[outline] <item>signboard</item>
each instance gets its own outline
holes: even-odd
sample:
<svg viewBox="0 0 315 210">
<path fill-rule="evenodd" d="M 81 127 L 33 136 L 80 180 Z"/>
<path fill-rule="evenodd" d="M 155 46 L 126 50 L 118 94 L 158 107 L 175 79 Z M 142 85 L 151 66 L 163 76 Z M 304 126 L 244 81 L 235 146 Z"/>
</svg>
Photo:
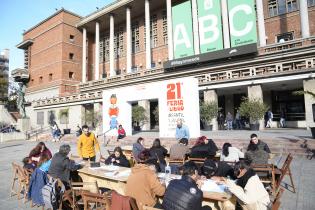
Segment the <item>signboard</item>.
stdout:
<svg viewBox="0 0 315 210">
<path fill-rule="evenodd" d="M 234 47 L 245 45 L 258 42 L 257 41 L 256 20 L 256 14 L 254 6 L 254 1 L 252 0 L 228 0 L 229 20 L 230 34 L 231 46 Z"/>
<path fill-rule="evenodd" d="M 172 15 L 173 35 L 173 39 L 174 57 L 176 58 L 180 58 L 193 55 L 194 53 L 193 39 L 192 20 L 191 5 L 190 1 L 187 1 L 180 4 L 176 5 L 172 7 Z"/>
<path fill-rule="evenodd" d="M 219 0 L 197 0 L 198 10 L 198 21 L 199 31 L 200 51 L 201 53 L 205 53 L 219 50 L 223 49 L 222 29 L 221 12 L 221 1 Z"/>
<path fill-rule="evenodd" d="M 189 129 L 191 137 L 195 138 L 200 136 L 199 105 L 199 101 L 198 80 L 195 78 L 182 78 L 178 79 L 150 83 L 132 86 L 117 88 L 103 91 L 103 131 L 108 133 L 105 135 L 112 136 L 117 135 L 117 125 L 122 124 L 125 130 L 127 135 L 132 135 L 132 109 L 131 102 L 154 99 L 158 99 L 159 115 L 159 123 L 160 137 L 168 137 L 175 138 L 176 123 L 178 119 L 182 119 L 184 123 Z"/>
</svg>

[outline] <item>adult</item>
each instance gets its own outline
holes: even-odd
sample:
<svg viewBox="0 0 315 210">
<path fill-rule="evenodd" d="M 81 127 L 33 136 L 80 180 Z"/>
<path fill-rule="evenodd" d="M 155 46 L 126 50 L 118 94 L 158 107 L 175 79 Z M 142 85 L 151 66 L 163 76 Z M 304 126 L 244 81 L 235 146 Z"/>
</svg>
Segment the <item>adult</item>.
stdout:
<svg viewBox="0 0 315 210">
<path fill-rule="evenodd" d="M 78 125 L 77 124 L 76 137 L 78 137 L 82 134 L 82 130 L 80 126 Z"/>
<path fill-rule="evenodd" d="M 204 163 L 201 168 L 201 174 L 207 178 L 227 177 L 234 179 L 236 178 L 234 174 L 233 168 L 228 164 L 226 162 L 218 161 L 214 161 L 210 159 L 206 159 Z"/>
<path fill-rule="evenodd" d="M 96 157 L 96 152 L 99 152 L 99 156 L 101 157 L 100 149 L 98 141 L 96 137 L 95 138 L 95 134 L 89 131 L 89 127 L 87 125 L 83 125 L 82 128 L 82 132 L 83 132 L 80 136 L 77 144 L 78 154 L 85 160 L 95 161 Z"/>
<path fill-rule="evenodd" d="M 155 139 L 152 146 L 149 151 L 150 152 L 150 156 L 152 159 L 156 159 L 159 164 L 160 172 L 164 172 L 165 170 L 166 163 L 165 158 L 168 152 L 166 148 L 161 145 L 160 139 L 156 138 L 158 139 Z"/>
<path fill-rule="evenodd" d="M 224 144 L 222 148 L 222 152 L 220 157 L 220 161 L 233 162 L 238 162 L 240 158 L 244 158 L 244 153 L 239 150 L 238 148 L 234 147 L 229 143 L 224 143 Z"/>
<path fill-rule="evenodd" d="M 156 196 L 163 196 L 165 192 L 165 186 L 161 184 L 157 176 L 156 171 L 155 165 L 151 158 L 149 160 L 150 154 L 149 150 L 143 150 L 139 155 L 139 163 L 134 166 L 131 170 L 131 174 L 128 178 L 126 186 L 126 195 L 136 199 L 139 209 L 142 209 L 143 205 L 157 208 L 161 207 Z"/>
<path fill-rule="evenodd" d="M 108 157 L 105 161 L 105 164 L 110 165 L 108 164 L 112 164 L 118 166 L 126 167 L 130 167 L 129 161 L 128 161 L 126 157 L 123 153 L 121 147 L 117 147 L 114 149 L 114 153 Z"/>
<path fill-rule="evenodd" d="M 226 116 L 227 128 L 227 130 L 232 130 L 233 128 L 233 117 L 231 113 L 229 111 Z"/>
<path fill-rule="evenodd" d="M 168 210 L 175 210 L 179 209 L 184 210 L 211 210 L 211 207 L 207 206 L 202 207 L 203 193 L 198 187 L 197 182 L 199 178 L 197 165 L 193 161 L 188 161 L 183 165 L 182 170 L 182 178 L 180 179 L 171 180 L 166 190 L 163 200 L 163 209 Z"/>
<path fill-rule="evenodd" d="M 29 154 L 29 158 L 33 161 L 34 164 L 37 164 L 39 161 L 41 155 L 46 154 L 49 158 L 50 159 L 52 158 L 52 154 L 51 152 L 46 146 L 44 142 L 40 142 L 35 146 L 37 147 L 33 148 Z"/>
<path fill-rule="evenodd" d="M 271 153 L 271 152 L 268 145 L 264 142 L 258 139 L 258 138 L 257 134 L 253 133 L 254 134 L 251 134 L 250 138 L 251 138 L 250 142 L 248 146 L 250 146 L 252 144 L 256 144 L 258 147 L 258 149 L 266 151 L 267 153 Z"/>
<path fill-rule="evenodd" d="M 126 133 L 123 127 L 121 126 L 123 125 L 119 125 L 118 129 L 118 133 L 117 142 L 119 139 L 123 139 L 126 135 Z"/>
<path fill-rule="evenodd" d="M 178 119 L 177 122 L 176 132 L 175 136 L 177 140 L 179 140 L 183 138 L 189 139 L 190 137 L 189 130 L 187 126 L 183 124 L 183 123 L 182 119 Z"/>
<path fill-rule="evenodd" d="M 76 165 L 74 161 L 69 159 L 68 155 L 70 151 L 70 145 L 66 144 L 62 144 L 64 145 L 61 145 L 58 152 L 53 156 L 48 172 L 48 174 L 55 178 L 58 178 L 65 184 L 66 188 L 69 188 L 70 178 L 70 172 L 78 170 L 80 167 L 80 165 Z"/>
<path fill-rule="evenodd" d="M 241 118 L 239 110 L 237 110 L 235 117 L 236 128 L 241 130 L 242 128 Z"/>
<path fill-rule="evenodd" d="M 133 146 L 132 150 L 133 156 L 137 163 L 138 161 L 139 163 L 139 159 L 138 157 L 141 152 L 145 149 L 143 145 L 144 145 L 144 139 L 141 137 L 140 136 L 137 140 L 137 142 L 133 144 Z"/>
<path fill-rule="evenodd" d="M 172 145 L 170 148 L 170 159 L 173 160 L 182 160 L 185 156 L 185 155 L 189 153 L 188 140 L 189 139 L 183 138 L 179 140 L 177 144 Z"/>
<path fill-rule="evenodd" d="M 245 154 L 245 160 L 246 160 L 251 164 L 266 164 L 268 163 L 269 153 L 268 153 L 264 150 L 258 148 L 258 144 L 250 144 L 248 147 L 247 152 Z"/>
<path fill-rule="evenodd" d="M 224 130 L 225 117 L 224 116 L 222 112 L 219 112 L 218 117 L 219 130 Z"/>
<path fill-rule="evenodd" d="M 269 205 L 270 201 L 268 193 L 265 189 L 263 184 L 258 177 L 253 169 L 244 161 L 239 161 L 241 162 L 236 163 L 234 168 L 234 172 L 237 177 L 238 178 L 236 182 L 228 179 L 222 178 L 221 183 L 226 185 L 229 191 L 238 199 L 238 203 L 242 206 L 243 209 L 253 209 L 268 210 L 267 206 Z"/>
<path fill-rule="evenodd" d="M 280 127 L 283 128 L 287 125 L 284 124 L 286 124 L 285 120 L 286 118 L 285 111 L 283 110 L 281 110 L 280 115 Z"/>
<path fill-rule="evenodd" d="M 269 109 L 267 113 L 267 118 L 268 116 L 267 123 L 266 127 L 271 128 L 272 126 L 273 114 L 271 110 Z"/>
<path fill-rule="evenodd" d="M 208 139 L 206 136 L 202 136 L 198 138 L 195 144 L 192 148 L 191 150 L 190 157 L 195 158 L 202 158 L 213 157 L 215 156 L 218 149 L 216 145 L 213 141 L 212 139 Z"/>
<path fill-rule="evenodd" d="M 51 141 L 55 142 L 60 140 L 61 131 L 60 130 L 56 122 L 54 120 L 51 125 L 53 140 Z"/>
</svg>

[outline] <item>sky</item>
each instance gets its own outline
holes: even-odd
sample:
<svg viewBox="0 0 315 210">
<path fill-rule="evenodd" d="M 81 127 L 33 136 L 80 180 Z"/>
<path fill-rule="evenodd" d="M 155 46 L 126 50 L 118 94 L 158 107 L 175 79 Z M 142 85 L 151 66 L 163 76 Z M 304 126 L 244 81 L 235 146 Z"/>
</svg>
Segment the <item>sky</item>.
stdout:
<svg viewBox="0 0 315 210">
<path fill-rule="evenodd" d="M 16 49 L 16 45 L 23 41 L 23 30 L 27 30 L 53 14 L 56 12 L 56 9 L 61 9 L 62 7 L 81 16 L 85 16 L 97 10 L 96 7 L 101 8 L 114 1 L 115 0 L 0 0 L 0 21 L 1 25 L 0 30 L 0 52 L 4 49 L 10 49 L 9 65 L 10 71 L 15 69 L 24 67 L 24 51 L 17 48 Z"/>
</svg>

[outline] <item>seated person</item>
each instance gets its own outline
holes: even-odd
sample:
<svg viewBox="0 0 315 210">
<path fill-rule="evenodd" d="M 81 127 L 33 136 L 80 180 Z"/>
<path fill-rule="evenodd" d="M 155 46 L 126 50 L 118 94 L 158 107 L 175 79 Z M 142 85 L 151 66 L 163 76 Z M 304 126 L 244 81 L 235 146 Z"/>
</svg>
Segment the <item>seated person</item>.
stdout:
<svg viewBox="0 0 315 210">
<path fill-rule="evenodd" d="M 31 158 L 27 157 L 25 157 L 25 159 L 24 157 L 22 161 L 23 163 L 23 168 L 24 168 L 31 171 L 35 170 L 36 166 L 32 161 Z"/>
<path fill-rule="evenodd" d="M 128 178 L 125 190 L 126 195 L 136 199 L 139 209 L 142 209 L 142 206 L 145 205 L 156 208 L 161 207 L 156 196 L 163 196 L 165 192 L 165 186 L 161 184 L 157 176 L 155 166 L 151 159 L 149 159 L 150 155 L 149 150 L 143 150 L 139 155 L 138 160 L 139 158 L 139 163 L 134 166 L 131 170 L 131 174 Z"/>
<path fill-rule="evenodd" d="M 217 162 L 214 161 L 210 159 L 206 159 L 201 169 L 201 174 L 207 178 L 207 179 L 215 177 L 228 177 L 232 179 L 233 179 L 237 178 L 235 177 L 233 169 L 228 163 L 219 161 Z"/>
<path fill-rule="evenodd" d="M 36 146 L 36 147 L 32 149 L 29 155 L 29 156 L 36 166 L 39 161 L 39 159 L 42 154 L 47 154 L 50 160 L 52 157 L 51 151 L 46 147 L 46 146 L 44 142 L 39 142 Z"/>
<path fill-rule="evenodd" d="M 245 159 L 248 163 L 253 164 L 266 164 L 268 163 L 269 153 L 268 153 L 264 150 L 258 148 L 258 145 L 253 143 L 248 146 L 248 150 L 245 154 Z"/>
<path fill-rule="evenodd" d="M 117 147 L 114 149 L 114 153 L 108 157 L 105 161 L 106 166 L 107 165 L 112 164 L 118 166 L 126 167 L 130 167 L 129 161 L 128 161 L 126 157 L 123 153 L 121 147 Z M 101 160 L 102 162 L 102 159 Z"/>
<path fill-rule="evenodd" d="M 38 168 L 46 173 L 48 172 L 51 162 L 51 160 L 47 154 L 42 154 L 40 157 L 40 159 L 37 166 Z"/>
<path fill-rule="evenodd" d="M 265 189 L 263 184 L 258 177 L 253 169 L 243 160 L 242 160 L 234 165 L 234 172 L 237 178 L 236 182 L 225 178 L 221 178 L 220 184 L 225 184 L 230 192 L 238 199 L 238 203 L 242 206 L 243 209 L 253 209 L 268 210 L 267 206 L 269 205 L 270 201 L 268 192 Z"/>
<path fill-rule="evenodd" d="M 69 189 L 70 187 L 69 182 L 70 184 L 70 172 L 78 170 L 81 166 L 77 164 L 76 165 L 74 161 L 69 159 L 68 155 L 70 151 L 70 145 L 66 144 L 64 144 L 60 146 L 59 150 L 53 157 L 51 161 L 51 164 L 49 168 L 48 173 L 50 175 L 54 178 L 58 178 L 64 183 L 66 188 Z"/>
<path fill-rule="evenodd" d="M 207 137 L 205 136 L 201 136 L 201 138 L 200 136 L 193 147 L 192 147 L 190 155 L 191 158 L 202 158 L 213 157 L 215 156 L 218 149 L 216 145 L 213 141 L 212 139 L 207 139 Z"/>
<path fill-rule="evenodd" d="M 143 145 L 144 143 L 144 139 L 141 137 L 140 136 L 137 140 L 137 142 L 133 144 L 132 152 L 133 154 L 133 158 L 137 161 L 135 162 L 139 162 L 139 161 L 138 157 L 141 152 L 145 149 Z"/>
<path fill-rule="evenodd" d="M 203 193 L 199 188 L 196 183 L 199 177 L 198 172 L 198 168 L 196 164 L 192 161 L 188 161 L 183 165 L 182 170 L 182 179 L 177 179 L 171 180 L 167 188 L 164 196 L 162 205 L 164 210 L 207 210 L 207 209 L 211 210 L 211 207 L 207 206 L 202 207 Z"/>
<path fill-rule="evenodd" d="M 186 154 L 188 154 L 189 153 L 188 140 L 189 139 L 183 138 L 181 139 L 180 139 L 178 143 L 171 146 L 170 149 L 170 159 L 173 160 L 180 160 L 184 158 Z"/>
<path fill-rule="evenodd" d="M 164 172 L 166 164 L 165 157 L 167 155 L 168 151 L 162 145 L 161 147 L 160 139 L 156 138 L 158 139 L 155 139 L 152 146 L 149 151 L 150 151 L 150 158 L 152 159 L 156 159 L 159 164 L 159 168 L 158 172 Z"/>
<path fill-rule="evenodd" d="M 267 144 L 264 142 L 258 139 L 258 138 L 256 134 L 251 134 L 250 138 L 251 138 L 250 142 L 248 146 L 248 147 L 252 144 L 256 144 L 259 150 L 263 150 L 268 153 L 272 153 L 271 152 Z"/>
<path fill-rule="evenodd" d="M 119 125 L 118 130 L 118 135 L 117 140 L 122 139 L 126 136 L 126 133 L 123 127 L 121 126 L 123 125 Z"/>
<path fill-rule="evenodd" d="M 229 143 L 224 143 L 223 147 L 222 148 L 222 152 L 220 157 L 220 161 L 234 162 L 238 162 L 240 158 L 244 158 L 244 153 L 239 150 L 238 148 L 234 147 Z"/>
</svg>

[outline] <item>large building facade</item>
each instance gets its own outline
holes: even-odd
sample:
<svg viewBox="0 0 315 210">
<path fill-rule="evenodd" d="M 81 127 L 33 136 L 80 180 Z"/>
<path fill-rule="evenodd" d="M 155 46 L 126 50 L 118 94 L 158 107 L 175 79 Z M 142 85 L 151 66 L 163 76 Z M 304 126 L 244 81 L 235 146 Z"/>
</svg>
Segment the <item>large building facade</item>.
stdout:
<svg viewBox="0 0 315 210">
<path fill-rule="evenodd" d="M 81 80 L 76 94 L 62 97 L 39 100 L 34 100 L 28 110 L 32 118 L 33 127 L 40 125 L 47 125 L 52 113 L 68 110 L 69 125 L 75 126 L 86 122 L 85 116 L 87 112 L 97 112 L 102 110 L 102 90 L 126 86 L 143 84 L 175 78 L 188 77 L 196 77 L 199 82 L 199 95 L 201 100 L 210 101 L 216 101 L 224 113 L 231 112 L 234 116 L 243 96 L 261 99 L 270 107 L 274 114 L 274 127 L 277 127 L 281 110 L 286 111 L 287 127 L 307 127 L 314 124 L 312 105 L 315 101 L 309 96 L 294 96 L 291 92 L 303 89 L 315 92 L 315 53 L 315 0 L 262 0 L 244 1 L 253 3 L 252 10 L 240 9 L 242 14 L 254 16 L 256 25 L 253 35 L 254 39 L 241 41 L 233 36 L 237 31 L 237 23 L 233 24 L 232 17 L 239 5 L 245 2 L 241 0 L 193 0 L 189 1 L 175 0 L 156 1 L 142 0 L 121 0 L 108 5 L 81 19 L 76 24 L 77 30 L 81 31 L 78 46 L 82 47 L 78 57 L 80 71 L 76 72 L 76 79 Z M 215 29 L 200 26 L 201 22 L 202 6 L 211 8 L 214 4 L 218 8 L 212 11 L 214 15 L 219 9 L 216 31 L 220 34 L 220 46 L 216 46 L 219 50 L 204 48 L 200 43 L 206 40 L 205 33 Z M 144 100 L 136 102 L 151 112 L 156 105 L 156 100 Z M 184 27 L 189 28 L 186 40 L 175 22 L 185 20 Z M 43 89 L 44 85 L 38 84 L 34 78 L 34 87 L 31 80 L 29 88 L 29 94 L 37 89 Z M 154 123 L 152 117 L 148 113 L 149 123 L 143 127 L 148 130 L 152 128 Z M 246 53 L 246 42 L 255 46 L 255 50 Z M 186 49 L 174 48 L 180 41 L 186 45 Z M 237 52 L 235 56 L 228 56 L 232 51 Z M 184 13 L 178 12 L 181 6 Z M 175 17 L 180 16 L 183 20 Z M 244 27 L 248 26 L 245 21 Z"/>
<path fill-rule="evenodd" d="M 0 52 L 0 102 L 1 104 L 7 101 L 8 97 L 8 92 L 9 74 L 9 50 L 7 49 L 5 49 Z"/>
</svg>

